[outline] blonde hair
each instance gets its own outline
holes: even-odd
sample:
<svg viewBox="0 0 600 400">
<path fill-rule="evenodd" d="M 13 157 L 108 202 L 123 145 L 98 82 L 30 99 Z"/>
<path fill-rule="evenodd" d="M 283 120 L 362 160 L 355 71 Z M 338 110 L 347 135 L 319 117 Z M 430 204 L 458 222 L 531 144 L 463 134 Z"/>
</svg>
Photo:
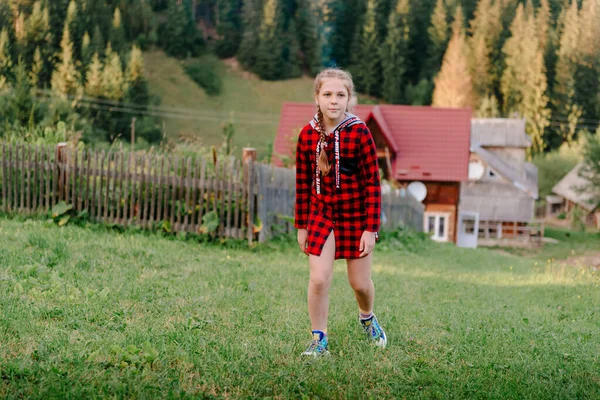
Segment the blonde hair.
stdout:
<svg viewBox="0 0 600 400">
<path fill-rule="evenodd" d="M 325 79 L 336 78 L 342 80 L 348 92 L 348 103 L 345 111 L 351 111 L 356 102 L 355 89 L 351 74 L 344 70 L 336 68 L 328 68 L 323 70 L 315 77 L 314 86 L 314 93 L 317 97 Z M 325 149 L 321 147 L 320 155 L 317 161 L 319 169 L 323 175 L 327 175 L 331 169 Z M 325 142 L 327 133 L 324 125 L 323 114 L 318 103 L 317 104 L 317 113 L 320 136 L 320 140 L 318 145 L 322 146 Z"/>
</svg>

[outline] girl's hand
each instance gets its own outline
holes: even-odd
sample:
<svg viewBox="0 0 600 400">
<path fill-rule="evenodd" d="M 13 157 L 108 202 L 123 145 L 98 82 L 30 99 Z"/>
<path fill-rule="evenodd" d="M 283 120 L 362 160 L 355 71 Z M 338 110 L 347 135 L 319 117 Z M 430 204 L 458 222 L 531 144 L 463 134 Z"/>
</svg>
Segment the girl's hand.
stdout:
<svg viewBox="0 0 600 400">
<path fill-rule="evenodd" d="M 297 236 L 297 241 L 300 248 L 305 254 L 309 254 L 307 252 L 307 240 L 308 234 L 307 229 L 298 229 Z"/>
<path fill-rule="evenodd" d="M 360 249 L 358 249 L 362 252 L 360 255 L 361 258 L 366 256 L 370 254 L 373 250 L 375 245 L 376 237 L 376 233 L 374 232 L 364 231 L 361 238 L 360 243 Z"/>
</svg>

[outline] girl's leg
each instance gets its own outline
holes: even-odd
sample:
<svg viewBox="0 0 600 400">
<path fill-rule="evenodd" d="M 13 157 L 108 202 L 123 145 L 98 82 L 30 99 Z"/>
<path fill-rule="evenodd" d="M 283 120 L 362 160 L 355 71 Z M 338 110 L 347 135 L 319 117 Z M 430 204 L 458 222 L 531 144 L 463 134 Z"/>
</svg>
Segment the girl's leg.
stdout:
<svg viewBox="0 0 600 400">
<path fill-rule="evenodd" d="M 369 313 L 373 311 L 374 297 L 374 286 L 371 277 L 372 253 L 365 257 L 357 259 L 347 259 L 347 266 L 348 278 L 350 285 L 354 291 L 357 302 L 361 313 Z"/>
<path fill-rule="evenodd" d="M 326 241 L 320 256 L 309 255 L 310 275 L 308 290 L 308 305 L 310 320 L 311 320 L 312 330 L 317 330 L 324 331 L 327 326 L 329 301 L 329 291 L 332 279 L 333 271 L 333 265 L 335 257 L 335 238 L 332 230 Z"/>
</svg>

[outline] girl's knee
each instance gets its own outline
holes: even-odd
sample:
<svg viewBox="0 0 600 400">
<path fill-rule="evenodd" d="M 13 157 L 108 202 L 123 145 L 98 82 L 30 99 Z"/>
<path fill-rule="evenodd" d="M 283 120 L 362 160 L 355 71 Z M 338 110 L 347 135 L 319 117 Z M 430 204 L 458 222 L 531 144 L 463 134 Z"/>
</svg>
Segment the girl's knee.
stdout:
<svg viewBox="0 0 600 400">
<path fill-rule="evenodd" d="M 350 279 L 349 282 L 351 287 L 355 292 L 362 293 L 368 293 L 371 288 L 371 280 L 369 279 Z"/>
<path fill-rule="evenodd" d="M 311 274 L 310 279 L 310 283 L 313 289 L 320 292 L 328 290 L 331 284 L 331 277 L 325 276 L 327 275 L 317 274 Z"/>
</svg>

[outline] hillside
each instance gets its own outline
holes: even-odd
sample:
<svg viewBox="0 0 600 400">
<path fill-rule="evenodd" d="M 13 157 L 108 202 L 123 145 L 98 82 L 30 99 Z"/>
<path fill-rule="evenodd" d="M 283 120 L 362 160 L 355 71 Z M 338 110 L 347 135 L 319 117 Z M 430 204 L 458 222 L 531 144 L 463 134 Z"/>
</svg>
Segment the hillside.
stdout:
<svg viewBox="0 0 600 400">
<path fill-rule="evenodd" d="M 151 93 L 160 96 L 164 107 L 179 108 L 196 111 L 194 119 L 181 119 L 171 118 L 166 121 L 168 135 L 198 136 L 207 145 L 217 145 L 221 143 L 222 125 L 232 117 L 235 124 L 234 146 L 238 149 L 249 146 L 257 148 L 260 156 L 265 153 L 269 144 L 273 141 L 279 121 L 279 115 L 282 103 L 286 101 L 311 101 L 312 79 L 306 77 L 276 82 L 259 80 L 211 55 L 203 56 L 202 60 L 216 65 L 223 79 L 223 90 L 219 96 L 210 97 L 185 74 L 182 62 L 168 56 L 162 51 L 154 50 L 144 54 L 146 73 Z"/>
</svg>

